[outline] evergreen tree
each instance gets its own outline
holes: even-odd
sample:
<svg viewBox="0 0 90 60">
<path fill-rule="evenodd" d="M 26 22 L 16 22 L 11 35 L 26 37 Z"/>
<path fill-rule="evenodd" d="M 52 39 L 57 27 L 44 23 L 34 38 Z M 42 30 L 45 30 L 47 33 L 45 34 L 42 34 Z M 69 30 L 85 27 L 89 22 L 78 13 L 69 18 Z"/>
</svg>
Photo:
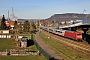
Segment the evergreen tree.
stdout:
<svg viewBox="0 0 90 60">
<path fill-rule="evenodd" d="M 73 20 L 72 24 L 75 24 Z"/>
<path fill-rule="evenodd" d="M 5 19 L 4 15 L 3 15 L 1 23 L 1 29 L 4 30 L 6 29 L 6 22 L 5 24 L 6 19 Z"/>
<path fill-rule="evenodd" d="M 36 26 L 34 22 L 32 22 L 32 26 L 34 29 L 35 31 L 36 27 Z"/>
<path fill-rule="evenodd" d="M 57 22 L 58 24 L 58 28 L 59 30 L 60 23 L 59 19 Z"/>
<path fill-rule="evenodd" d="M 67 21 L 65 21 L 64 25 L 67 25 Z"/>
<path fill-rule="evenodd" d="M 18 27 L 18 23 L 15 19 L 14 25 L 14 29 L 17 29 Z"/>
<path fill-rule="evenodd" d="M 54 21 L 52 21 L 53 27 L 54 25 Z"/>
<path fill-rule="evenodd" d="M 61 26 L 62 24 L 61 20 L 60 22 L 59 22 Z"/>
<path fill-rule="evenodd" d="M 32 25 L 32 22 L 30 22 L 30 32 L 33 32 L 34 29 Z"/>
<path fill-rule="evenodd" d="M 41 21 L 37 20 L 37 27 L 39 27 L 40 22 Z"/>
<path fill-rule="evenodd" d="M 29 21 L 25 21 L 23 27 L 24 27 L 24 31 L 27 32 L 29 32 L 30 26 L 30 25 Z"/>
<path fill-rule="evenodd" d="M 36 30 L 36 26 L 34 22 L 30 22 L 30 32 L 35 32 Z"/>
<path fill-rule="evenodd" d="M 22 32 L 23 30 L 23 26 L 22 25 L 24 24 L 20 23 L 18 26 L 19 31 Z"/>
</svg>

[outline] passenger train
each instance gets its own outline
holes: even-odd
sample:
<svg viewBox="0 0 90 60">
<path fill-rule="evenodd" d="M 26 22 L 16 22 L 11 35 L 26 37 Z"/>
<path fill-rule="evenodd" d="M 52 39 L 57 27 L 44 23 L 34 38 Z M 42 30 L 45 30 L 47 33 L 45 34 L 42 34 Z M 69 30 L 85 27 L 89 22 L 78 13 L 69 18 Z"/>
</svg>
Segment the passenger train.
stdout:
<svg viewBox="0 0 90 60">
<path fill-rule="evenodd" d="M 40 28 L 51 33 L 61 36 L 72 39 L 78 41 L 82 41 L 82 33 L 74 31 L 65 30 L 61 29 L 57 29 L 49 27 L 41 26 Z"/>
</svg>

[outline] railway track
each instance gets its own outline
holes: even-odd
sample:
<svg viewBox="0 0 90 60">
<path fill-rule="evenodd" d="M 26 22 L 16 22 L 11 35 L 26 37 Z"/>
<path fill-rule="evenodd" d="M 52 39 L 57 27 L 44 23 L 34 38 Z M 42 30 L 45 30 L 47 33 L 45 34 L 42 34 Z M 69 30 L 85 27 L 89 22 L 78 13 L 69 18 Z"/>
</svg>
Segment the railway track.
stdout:
<svg viewBox="0 0 90 60">
<path fill-rule="evenodd" d="M 84 53 L 87 54 L 89 54 L 90 56 L 90 44 L 87 44 L 83 42 L 79 42 L 66 38 L 60 36 L 47 32 L 43 30 L 42 29 L 42 33 L 46 35 L 47 36 L 49 36 L 54 39 L 61 43 L 74 49 Z"/>
</svg>

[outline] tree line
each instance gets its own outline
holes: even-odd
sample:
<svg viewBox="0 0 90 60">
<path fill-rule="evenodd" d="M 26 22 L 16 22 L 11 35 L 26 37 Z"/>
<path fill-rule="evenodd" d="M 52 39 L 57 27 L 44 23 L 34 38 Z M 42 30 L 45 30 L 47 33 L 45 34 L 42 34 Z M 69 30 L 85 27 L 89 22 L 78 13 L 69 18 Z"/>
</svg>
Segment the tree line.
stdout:
<svg viewBox="0 0 90 60">
<path fill-rule="evenodd" d="M 22 21 L 21 23 L 17 23 L 19 22 L 15 20 L 14 23 L 14 28 L 12 29 L 17 30 L 20 32 L 34 32 L 36 30 L 36 26 L 34 22 L 29 22 L 27 19 L 22 25 Z M 7 28 L 10 29 L 12 27 L 9 26 L 8 28 L 6 25 L 6 20 L 4 14 L 1 20 L 0 26 L 0 30 L 6 30 Z"/>
</svg>

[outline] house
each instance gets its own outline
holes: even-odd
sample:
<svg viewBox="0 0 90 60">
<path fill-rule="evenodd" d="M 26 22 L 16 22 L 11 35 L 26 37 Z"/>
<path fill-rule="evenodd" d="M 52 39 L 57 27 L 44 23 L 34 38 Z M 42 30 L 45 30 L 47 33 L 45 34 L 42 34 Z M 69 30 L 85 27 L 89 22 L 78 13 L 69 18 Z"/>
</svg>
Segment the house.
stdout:
<svg viewBox="0 0 90 60">
<path fill-rule="evenodd" d="M 16 21 L 10 21 L 10 22 L 5 24 L 7 25 L 5 26 L 10 27 L 11 30 L 13 30 L 14 26 L 14 22 Z"/>
<path fill-rule="evenodd" d="M 44 26 L 46 24 L 44 22 L 40 22 L 40 26 Z"/>
<path fill-rule="evenodd" d="M 49 26 L 52 26 L 52 22 L 47 22 L 48 27 Z"/>
<path fill-rule="evenodd" d="M 52 26 L 52 22 L 46 21 L 48 22 L 40 22 L 40 26 Z"/>
</svg>

